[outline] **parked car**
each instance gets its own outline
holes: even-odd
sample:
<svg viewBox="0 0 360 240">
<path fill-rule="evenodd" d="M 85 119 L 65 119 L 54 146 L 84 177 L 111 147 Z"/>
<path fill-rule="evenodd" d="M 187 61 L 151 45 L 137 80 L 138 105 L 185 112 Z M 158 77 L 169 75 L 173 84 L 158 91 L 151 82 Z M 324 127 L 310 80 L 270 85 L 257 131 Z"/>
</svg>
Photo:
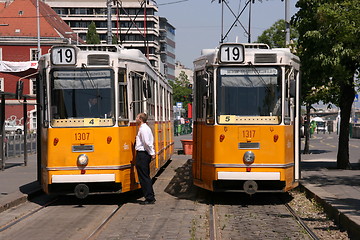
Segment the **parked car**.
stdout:
<svg viewBox="0 0 360 240">
<path fill-rule="evenodd" d="M 22 133 L 24 129 L 25 128 L 21 125 L 17 125 L 15 121 L 11 121 L 5 120 L 5 132 L 8 133 L 13 133 L 22 134 Z"/>
</svg>

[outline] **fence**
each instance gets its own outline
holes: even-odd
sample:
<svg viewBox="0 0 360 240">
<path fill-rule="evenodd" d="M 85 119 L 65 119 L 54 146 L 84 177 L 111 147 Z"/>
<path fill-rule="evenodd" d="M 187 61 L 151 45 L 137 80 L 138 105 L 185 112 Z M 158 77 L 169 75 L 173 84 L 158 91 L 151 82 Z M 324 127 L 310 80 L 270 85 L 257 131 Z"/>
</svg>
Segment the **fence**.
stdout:
<svg viewBox="0 0 360 240">
<path fill-rule="evenodd" d="M 27 160 L 24 155 L 24 139 L 25 135 L 21 134 L 15 134 L 6 134 L 4 139 L 3 140 L 3 154 L 0 155 L 0 157 L 3 156 L 3 159 L 1 159 L 2 165 L 1 163 L 2 169 L 2 171 L 5 167 L 5 163 L 7 159 L 15 157 L 19 157 L 24 156 L 24 160 L 25 166 Z M 36 147 L 37 141 L 35 132 L 31 134 L 26 134 L 26 149 L 28 154 L 31 153 L 36 153 Z M 0 138 L 2 138 L 2 135 L 0 135 Z"/>
<path fill-rule="evenodd" d="M 176 136 L 188 134 L 192 133 L 192 129 L 191 122 L 186 123 L 184 124 L 180 124 L 180 121 L 174 121 L 174 135 Z"/>
<path fill-rule="evenodd" d="M 359 140 L 360 136 L 360 124 L 355 124 L 357 125 L 353 124 L 355 125 L 350 125 L 350 137 L 354 138 L 358 138 Z"/>
</svg>

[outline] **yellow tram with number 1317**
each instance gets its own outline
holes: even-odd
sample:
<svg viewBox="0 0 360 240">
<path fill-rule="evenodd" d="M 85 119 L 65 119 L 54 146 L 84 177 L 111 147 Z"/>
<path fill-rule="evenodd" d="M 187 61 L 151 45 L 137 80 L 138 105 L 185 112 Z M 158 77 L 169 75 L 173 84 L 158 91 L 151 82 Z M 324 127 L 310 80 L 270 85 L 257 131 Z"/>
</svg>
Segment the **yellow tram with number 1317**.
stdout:
<svg viewBox="0 0 360 240">
<path fill-rule="evenodd" d="M 193 117 L 194 126 L 193 135 L 193 172 L 194 184 L 202 188 L 214 191 L 243 191 L 247 193 L 287 191 L 297 186 L 300 175 L 299 168 L 299 150 L 300 146 L 299 137 L 300 101 L 300 62 L 298 57 L 291 53 L 289 49 L 270 49 L 266 44 L 251 44 L 225 43 L 214 49 L 203 50 L 202 55 L 194 61 L 194 85 L 193 92 L 194 96 Z"/>
</svg>

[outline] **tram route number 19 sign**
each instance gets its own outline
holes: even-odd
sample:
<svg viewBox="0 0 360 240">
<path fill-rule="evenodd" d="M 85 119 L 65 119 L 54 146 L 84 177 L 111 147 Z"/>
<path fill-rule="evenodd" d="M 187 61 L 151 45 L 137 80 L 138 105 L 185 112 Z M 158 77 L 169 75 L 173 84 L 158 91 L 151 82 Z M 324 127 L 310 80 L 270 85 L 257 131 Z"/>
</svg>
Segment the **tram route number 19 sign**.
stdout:
<svg viewBox="0 0 360 240">
<path fill-rule="evenodd" d="M 220 57 L 219 55 L 220 62 L 225 63 L 240 63 L 244 62 L 244 46 L 241 44 L 222 44 L 219 51 Z"/>
<path fill-rule="evenodd" d="M 72 65 L 76 64 L 76 52 L 74 48 L 69 46 L 56 46 L 51 49 L 51 58 L 52 64 L 57 65 Z"/>
</svg>

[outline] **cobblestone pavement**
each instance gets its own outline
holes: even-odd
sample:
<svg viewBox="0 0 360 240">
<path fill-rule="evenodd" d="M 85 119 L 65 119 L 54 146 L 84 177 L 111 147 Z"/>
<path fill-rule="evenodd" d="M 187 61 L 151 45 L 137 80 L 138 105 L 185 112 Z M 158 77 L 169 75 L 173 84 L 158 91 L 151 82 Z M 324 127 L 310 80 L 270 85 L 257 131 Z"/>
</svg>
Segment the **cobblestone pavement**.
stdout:
<svg viewBox="0 0 360 240">
<path fill-rule="evenodd" d="M 263 239 L 299 239 L 303 240 L 310 239 L 300 226 L 296 223 L 293 217 L 286 208 L 283 203 L 278 201 L 268 194 L 262 195 L 257 195 L 257 198 L 264 197 L 262 201 L 258 199 L 250 199 L 242 194 L 237 194 L 238 196 L 243 197 L 243 200 L 239 200 L 237 204 L 233 203 L 228 204 L 224 201 L 215 207 L 216 211 L 218 231 L 218 239 L 240 239 L 244 240 Z M 229 198 L 233 198 L 237 195 L 228 195 Z"/>
<path fill-rule="evenodd" d="M 152 205 L 141 205 L 137 202 L 126 203 L 96 238 L 111 240 L 120 239 L 124 240 L 137 239 L 179 239 L 183 240 L 194 239 L 210 239 L 210 208 L 214 204 L 214 208 L 216 228 L 216 239 L 309 239 L 306 234 L 293 218 L 284 205 L 284 201 L 272 194 L 261 194 L 251 197 L 243 193 L 212 193 L 198 188 L 192 185 L 191 170 L 191 160 L 187 160 L 186 156 L 174 156 L 172 161 L 162 174 L 157 178 L 154 185 L 157 201 Z M 291 200 L 289 195 L 285 194 L 289 201 Z"/>
<path fill-rule="evenodd" d="M 199 193 L 203 192 L 196 189 L 192 186 L 191 181 L 190 161 L 186 161 L 189 156 L 182 155 L 173 157 L 172 161 L 162 174 L 157 178 L 154 186 L 157 202 L 152 205 L 141 205 L 137 202 L 129 203 L 125 204 L 108 224 L 102 232 L 98 235 L 97 239 L 104 239 L 111 240 L 120 239 L 124 240 L 131 239 L 201 239 L 208 239 L 208 228 L 206 215 L 208 211 L 208 205 L 199 203 Z"/>
</svg>

